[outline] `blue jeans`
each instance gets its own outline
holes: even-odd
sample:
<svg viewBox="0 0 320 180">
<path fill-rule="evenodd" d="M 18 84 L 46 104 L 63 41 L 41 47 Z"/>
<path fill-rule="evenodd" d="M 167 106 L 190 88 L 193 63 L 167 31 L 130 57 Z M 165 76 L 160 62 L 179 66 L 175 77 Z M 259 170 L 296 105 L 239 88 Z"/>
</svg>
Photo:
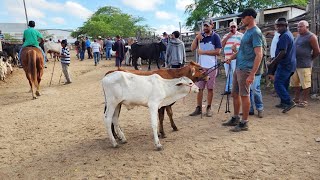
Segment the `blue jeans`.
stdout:
<svg viewBox="0 0 320 180">
<path fill-rule="evenodd" d="M 44 52 L 41 47 L 37 47 L 41 50 L 44 60 L 44 65 L 46 65 L 46 58 L 47 58 Z M 24 47 L 22 47 L 19 52 L 18 55 L 18 59 L 21 66 L 22 64 L 22 62 L 20 56 L 21 56 L 21 52 Z"/>
<path fill-rule="evenodd" d="M 80 60 L 82 61 L 84 58 L 85 50 L 83 49 L 81 49 L 80 54 Z"/>
<path fill-rule="evenodd" d="M 287 105 L 291 103 L 291 98 L 288 91 L 290 81 L 291 73 L 292 75 L 291 71 L 285 69 L 280 66 L 282 65 L 278 65 L 277 70 L 276 68 L 275 76 L 274 87 L 278 95 L 281 100 L 280 104 L 281 103 L 283 104 L 287 104 Z"/>
<path fill-rule="evenodd" d="M 260 87 L 261 75 L 256 75 L 253 83 L 251 84 L 250 89 L 250 101 L 251 103 L 250 108 L 250 112 L 254 112 L 254 104 L 258 111 L 262 111 L 263 109 L 263 103 L 261 91 Z"/>
<path fill-rule="evenodd" d="M 121 67 L 121 65 L 122 61 L 124 60 L 119 57 L 116 57 L 116 63 L 115 61 L 116 67 Z"/>
<path fill-rule="evenodd" d="M 100 52 L 95 52 L 93 53 L 94 57 L 94 60 L 95 64 L 98 64 L 100 60 Z"/>
<path fill-rule="evenodd" d="M 233 74 L 235 70 L 236 66 L 236 60 L 232 60 L 230 64 L 226 64 L 226 63 L 224 64 L 226 76 L 227 76 L 226 83 L 225 91 L 227 92 L 231 92 L 232 88 Z M 231 67 L 232 72 L 228 78 L 229 68 Z"/>
<path fill-rule="evenodd" d="M 111 47 L 107 47 L 106 50 L 106 59 L 109 58 L 110 60 L 111 56 Z"/>
</svg>

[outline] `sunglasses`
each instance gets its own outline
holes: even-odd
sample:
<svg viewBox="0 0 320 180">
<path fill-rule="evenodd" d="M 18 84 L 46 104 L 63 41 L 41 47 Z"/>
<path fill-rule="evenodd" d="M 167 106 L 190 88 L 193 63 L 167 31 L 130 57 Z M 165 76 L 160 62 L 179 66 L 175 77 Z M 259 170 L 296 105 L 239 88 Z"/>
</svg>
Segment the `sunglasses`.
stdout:
<svg viewBox="0 0 320 180">
<path fill-rule="evenodd" d="M 236 26 L 232 26 L 229 28 L 236 28 Z"/>
</svg>

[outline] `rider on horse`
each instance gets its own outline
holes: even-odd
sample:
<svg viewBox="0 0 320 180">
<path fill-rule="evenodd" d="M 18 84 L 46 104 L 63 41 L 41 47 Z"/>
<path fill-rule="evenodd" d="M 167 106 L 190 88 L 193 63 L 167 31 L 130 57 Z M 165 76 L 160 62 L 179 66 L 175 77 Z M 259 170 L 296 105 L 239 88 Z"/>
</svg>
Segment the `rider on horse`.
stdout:
<svg viewBox="0 0 320 180">
<path fill-rule="evenodd" d="M 23 36 L 23 43 L 22 47 L 19 52 L 18 59 L 19 57 L 20 66 L 18 67 L 22 68 L 22 62 L 20 57 L 22 49 L 25 47 L 30 46 L 36 47 L 40 49 L 43 55 L 44 59 L 44 64 L 46 61 L 46 57 L 44 52 L 39 45 L 39 40 L 43 41 L 43 37 L 41 33 L 38 30 L 34 29 L 35 26 L 35 22 L 33 21 L 29 21 L 28 26 L 30 27 L 24 31 Z M 46 68 L 46 65 L 45 66 Z"/>
</svg>

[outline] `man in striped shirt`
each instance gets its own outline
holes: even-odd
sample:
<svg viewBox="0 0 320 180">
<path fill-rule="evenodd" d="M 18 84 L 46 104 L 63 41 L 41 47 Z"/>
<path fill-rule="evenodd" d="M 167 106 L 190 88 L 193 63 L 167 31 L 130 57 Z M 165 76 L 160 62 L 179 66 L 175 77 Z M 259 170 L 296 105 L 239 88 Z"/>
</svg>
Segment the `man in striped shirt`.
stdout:
<svg viewBox="0 0 320 180">
<path fill-rule="evenodd" d="M 69 71 L 69 68 L 68 68 L 70 64 L 70 52 L 67 46 L 67 42 L 66 40 L 62 40 L 61 44 L 62 48 L 60 58 L 61 63 L 62 67 L 62 70 L 66 80 L 65 85 L 68 84 L 72 83 Z"/>
<path fill-rule="evenodd" d="M 222 41 L 222 46 L 224 49 L 225 59 L 226 59 L 230 58 L 233 53 L 232 47 L 235 46 L 238 52 L 240 45 L 241 40 L 243 36 L 243 34 L 242 33 L 237 31 L 237 23 L 233 21 L 229 24 L 230 33 L 224 35 Z M 230 64 L 224 64 L 226 76 L 227 76 L 225 90 L 225 92 L 221 95 L 226 94 L 230 94 L 232 86 L 233 72 L 235 71 L 236 63 L 236 59 L 233 59 Z M 228 73 L 231 72 L 230 74 Z"/>
</svg>

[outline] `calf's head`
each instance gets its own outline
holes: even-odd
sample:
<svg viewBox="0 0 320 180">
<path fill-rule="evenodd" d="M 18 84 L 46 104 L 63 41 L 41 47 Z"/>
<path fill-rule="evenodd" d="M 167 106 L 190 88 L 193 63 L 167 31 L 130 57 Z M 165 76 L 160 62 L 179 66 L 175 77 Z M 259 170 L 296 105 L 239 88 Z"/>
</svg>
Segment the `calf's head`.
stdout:
<svg viewBox="0 0 320 180">
<path fill-rule="evenodd" d="M 199 64 L 192 61 L 191 61 L 189 65 L 188 66 L 190 69 L 191 77 L 189 77 L 191 80 L 195 82 L 200 81 L 206 81 L 210 78 L 209 77 L 206 73 L 205 69 L 202 68 Z"/>
<path fill-rule="evenodd" d="M 187 77 L 183 77 L 182 78 L 181 77 L 177 83 L 176 82 L 176 86 L 177 86 L 183 89 L 184 90 L 188 91 L 189 93 L 192 92 L 197 93 L 199 92 L 199 88 L 194 84 L 192 80 Z"/>
</svg>

